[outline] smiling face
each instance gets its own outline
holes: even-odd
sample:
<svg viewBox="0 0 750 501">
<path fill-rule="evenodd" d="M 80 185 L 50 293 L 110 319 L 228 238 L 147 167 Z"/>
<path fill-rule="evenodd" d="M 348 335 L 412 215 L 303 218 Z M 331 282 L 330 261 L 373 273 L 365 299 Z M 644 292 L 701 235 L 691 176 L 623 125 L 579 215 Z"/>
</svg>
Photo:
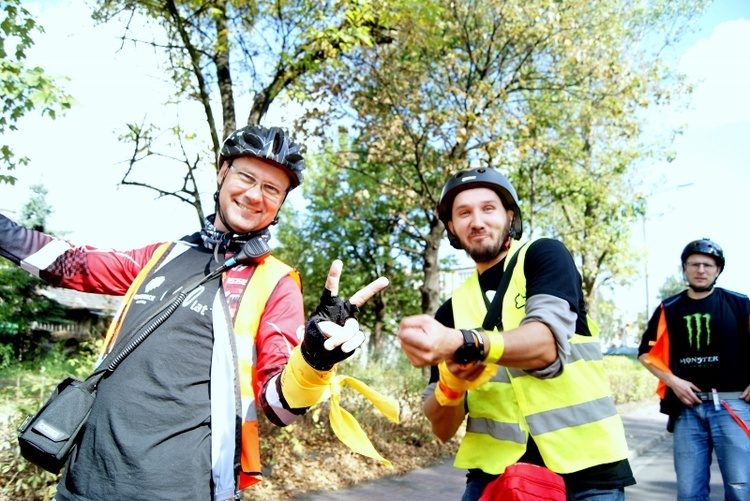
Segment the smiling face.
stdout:
<svg viewBox="0 0 750 501">
<path fill-rule="evenodd" d="M 491 189 L 482 187 L 462 191 L 454 198 L 450 222 L 448 220 L 448 228 L 459 240 L 462 247 L 476 263 L 480 273 L 501 260 L 506 251 L 505 243 L 508 238 L 513 212 L 505 208 L 498 194 Z"/>
<path fill-rule="evenodd" d="M 683 273 L 692 290 L 699 293 L 710 291 L 713 287 L 718 276 L 721 272 L 721 268 L 718 266 L 714 257 L 708 255 L 696 253 L 688 256 L 683 266 Z"/>
<path fill-rule="evenodd" d="M 275 218 L 285 198 L 290 185 L 290 179 L 282 169 L 255 157 L 246 156 L 232 159 L 223 164 L 218 176 L 220 187 L 218 199 L 219 209 L 224 218 L 216 217 L 215 226 L 219 231 L 232 231 L 243 234 L 262 229 L 270 225 Z"/>
</svg>

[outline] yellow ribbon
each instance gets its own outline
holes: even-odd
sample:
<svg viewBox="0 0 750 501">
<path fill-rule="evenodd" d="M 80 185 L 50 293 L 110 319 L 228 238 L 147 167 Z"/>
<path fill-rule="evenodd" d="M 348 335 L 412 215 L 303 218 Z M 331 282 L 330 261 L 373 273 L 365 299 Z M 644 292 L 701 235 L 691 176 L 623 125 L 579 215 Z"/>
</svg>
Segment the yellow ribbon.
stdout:
<svg viewBox="0 0 750 501">
<path fill-rule="evenodd" d="M 392 464 L 377 452 L 368 437 L 355 418 L 339 404 L 341 388 L 347 384 L 357 391 L 371 402 L 386 418 L 395 423 L 399 423 L 398 412 L 398 404 L 396 400 L 381 394 L 364 383 L 350 376 L 337 375 L 332 378 L 329 385 L 331 400 L 331 407 L 329 418 L 332 429 L 341 442 L 357 453 L 377 460 L 387 466 L 392 468 Z"/>
<path fill-rule="evenodd" d="M 377 452 L 368 437 L 355 418 L 347 411 L 341 407 L 339 401 L 342 387 L 347 384 L 366 398 L 387 418 L 394 423 L 399 423 L 397 400 L 381 394 L 356 378 L 335 374 L 335 368 L 330 372 L 317 371 L 308 365 L 301 354 L 301 350 L 298 345 L 292 352 L 287 365 L 281 375 L 282 390 L 288 404 L 293 408 L 303 408 L 310 407 L 324 400 L 330 395 L 331 403 L 329 418 L 332 428 L 339 440 L 356 452 L 379 461 L 387 466 L 392 467 L 391 463 Z"/>
</svg>

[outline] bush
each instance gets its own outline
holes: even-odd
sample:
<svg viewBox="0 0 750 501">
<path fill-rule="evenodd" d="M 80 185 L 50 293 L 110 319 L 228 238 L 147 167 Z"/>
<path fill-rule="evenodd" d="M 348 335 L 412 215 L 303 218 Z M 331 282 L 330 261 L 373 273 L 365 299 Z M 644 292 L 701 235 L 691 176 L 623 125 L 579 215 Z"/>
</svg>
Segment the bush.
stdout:
<svg viewBox="0 0 750 501">
<path fill-rule="evenodd" d="M 78 378 L 85 377 L 93 368 L 97 342 L 90 342 L 81 346 L 81 350 L 71 358 L 62 343 L 56 343 L 44 358 L 24 363 L 14 362 L 0 371 L 0 466 L 0 499 L 10 499 L 27 501 L 48 500 L 54 496 L 59 476 L 48 472 L 31 464 L 20 456 L 15 430 L 28 415 L 35 413 L 48 397 L 56 384 L 65 377 L 70 375 Z"/>
<path fill-rule="evenodd" d="M 650 398 L 654 396 L 657 383 L 657 379 L 639 362 L 630 358 L 622 356 L 604 356 L 604 371 L 609 383 L 616 404 L 621 404 L 641 401 Z"/>
</svg>

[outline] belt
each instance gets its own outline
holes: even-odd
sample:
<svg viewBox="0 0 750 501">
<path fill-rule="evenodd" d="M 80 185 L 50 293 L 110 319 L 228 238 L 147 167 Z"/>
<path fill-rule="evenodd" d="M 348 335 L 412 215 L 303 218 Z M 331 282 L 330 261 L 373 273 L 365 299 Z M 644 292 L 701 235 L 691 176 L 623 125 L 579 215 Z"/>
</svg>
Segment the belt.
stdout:
<svg viewBox="0 0 750 501">
<path fill-rule="evenodd" d="M 736 391 L 738 392 L 717 392 L 718 398 L 720 400 L 738 399 L 743 392 Z M 701 401 L 708 402 L 713 402 L 713 392 L 697 392 L 696 395 Z"/>
</svg>

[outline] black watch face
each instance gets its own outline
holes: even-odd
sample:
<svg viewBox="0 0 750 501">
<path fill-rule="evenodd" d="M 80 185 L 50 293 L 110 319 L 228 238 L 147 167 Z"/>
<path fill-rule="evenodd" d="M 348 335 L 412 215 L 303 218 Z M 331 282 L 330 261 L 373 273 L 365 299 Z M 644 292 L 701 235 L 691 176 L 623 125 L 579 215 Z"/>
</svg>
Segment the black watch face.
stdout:
<svg viewBox="0 0 750 501">
<path fill-rule="evenodd" d="M 474 362 L 478 361 L 480 357 L 480 353 L 478 347 L 475 345 L 464 344 L 456 350 L 453 361 L 461 365 L 467 365 Z"/>
</svg>

